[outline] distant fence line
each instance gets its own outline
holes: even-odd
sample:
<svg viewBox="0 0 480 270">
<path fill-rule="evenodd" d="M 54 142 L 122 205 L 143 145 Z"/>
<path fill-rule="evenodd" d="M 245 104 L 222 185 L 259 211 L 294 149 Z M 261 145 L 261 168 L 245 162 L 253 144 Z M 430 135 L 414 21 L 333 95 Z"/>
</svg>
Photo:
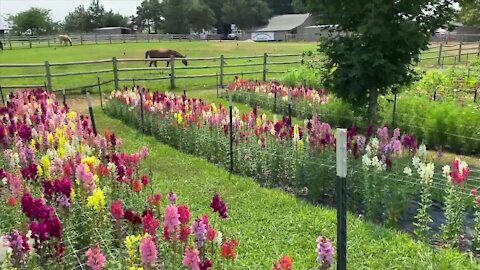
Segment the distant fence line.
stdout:
<svg viewBox="0 0 480 270">
<path fill-rule="evenodd" d="M 73 45 L 100 44 L 108 44 L 134 42 L 152 42 L 166 40 L 212 40 L 219 39 L 219 35 L 205 35 L 205 36 L 186 34 L 103 34 L 88 33 L 84 34 L 73 34 L 69 35 L 72 41 Z M 48 47 L 61 45 L 57 35 L 41 36 L 11 36 L 7 35 L 0 38 L 3 41 L 5 50 Z"/>
<path fill-rule="evenodd" d="M 176 58 L 173 56 L 169 58 L 139 59 L 121 59 L 114 57 L 110 59 L 90 61 L 82 61 L 58 63 L 51 63 L 47 60 L 42 64 L 0 64 L 0 68 L 44 68 L 45 72 L 37 74 L 7 75 L 0 75 L 0 80 L 11 79 L 17 79 L 38 78 L 42 83 L 31 85 L 1 85 L 0 88 L 6 89 L 29 88 L 44 86 L 49 90 L 63 90 L 67 91 L 71 90 L 89 88 L 114 82 L 115 89 L 119 89 L 119 82 L 136 81 L 169 80 L 171 89 L 176 88 L 176 79 L 191 79 L 200 78 L 217 77 L 218 81 L 217 85 L 221 87 L 225 86 L 225 76 L 229 76 L 253 74 L 262 74 L 262 79 L 266 82 L 268 74 L 285 73 L 289 71 L 269 71 L 269 66 L 273 65 L 278 66 L 297 64 L 301 64 L 304 60 L 305 54 L 270 54 L 264 53 L 263 55 L 241 56 L 227 56 L 196 58 Z M 89 85 L 74 87 L 69 89 L 65 88 L 56 88 L 52 83 L 52 78 L 94 74 L 100 74 L 103 73 L 111 73 L 111 80 L 101 81 L 98 75 L 98 82 Z M 97 64 L 103 64 L 111 62 L 112 68 L 74 72 L 51 73 L 51 68 L 61 66 L 75 66 Z M 121 77 L 122 73 L 134 71 L 155 71 L 153 70 L 168 71 L 168 76 L 164 76 L 152 78 L 139 78 Z M 138 62 L 145 62 L 146 60 L 161 61 L 170 61 L 170 67 L 130 67 L 120 68 L 119 63 Z M 175 66 L 175 60 L 199 61 L 219 61 L 217 65 Z M 182 75 L 175 75 L 178 70 L 203 70 L 206 69 L 214 71 L 202 74 Z M 232 72 L 226 72 L 226 68 L 245 67 L 253 67 L 258 66 L 262 68 L 254 71 Z M 233 60 L 236 59 L 242 59 L 250 61 L 253 59 L 262 59 L 262 63 L 250 63 L 230 64 L 226 65 L 226 60 Z M 286 61 L 278 60 L 272 60 L 286 57 L 299 57 L 298 59 Z"/>
</svg>

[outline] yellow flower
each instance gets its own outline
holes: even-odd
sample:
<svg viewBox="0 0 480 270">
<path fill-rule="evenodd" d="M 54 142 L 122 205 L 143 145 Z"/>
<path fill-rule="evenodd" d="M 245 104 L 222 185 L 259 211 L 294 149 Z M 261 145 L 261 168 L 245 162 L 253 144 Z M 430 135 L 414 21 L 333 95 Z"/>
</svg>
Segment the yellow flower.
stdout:
<svg viewBox="0 0 480 270">
<path fill-rule="evenodd" d="M 181 125 L 183 122 L 183 117 L 181 113 L 175 113 L 174 116 L 175 120 L 176 118 L 177 123 Z"/>
<path fill-rule="evenodd" d="M 217 108 L 215 104 L 213 102 L 211 105 L 211 109 L 212 113 L 216 113 L 217 112 Z"/>
<path fill-rule="evenodd" d="M 74 120 L 77 116 L 77 113 L 73 111 L 72 111 L 68 113 L 67 112 L 67 116 L 70 120 Z"/>
<path fill-rule="evenodd" d="M 50 144 L 54 144 L 55 141 L 54 138 L 53 134 L 49 133 L 47 137 L 48 141 Z"/>
<path fill-rule="evenodd" d="M 74 189 L 72 187 L 71 192 L 71 197 L 70 195 L 71 202 L 73 202 L 75 198 L 76 194 Z"/>
<path fill-rule="evenodd" d="M 95 210 L 99 212 L 104 208 L 105 208 L 105 204 L 106 204 L 104 192 L 99 188 L 96 188 L 93 192 L 93 194 L 87 198 L 87 205 Z"/>
<path fill-rule="evenodd" d="M 33 150 L 36 150 L 36 143 L 35 139 L 32 139 L 30 143 L 31 146 Z"/>
<path fill-rule="evenodd" d="M 64 136 L 62 135 L 63 136 L 59 136 L 58 139 L 58 143 L 59 147 L 62 147 L 66 144 L 66 140 Z"/>
<path fill-rule="evenodd" d="M 57 150 L 58 155 L 60 158 L 64 157 L 65 153 L 65 149 L 63 147 L 59 147 Z"/>
<path fill-rule="evenodd" d="M 38 176 L 42 176 L 43 174 L 43 170 L 41 166 L 39 165 L 37 165 L 37 172 Z"/>
<path fill-rule="evenodd" d="M 94 182 L 97 184 L 99 183 L 99 179 L 98 175 L 95 174 L 93 177 Z"/>
<path fill-rule="evenodd" d="M 42 164 L 45 175 L 48 176 L 49 169 L 51 165 L 51 163 L 49 159 L 45 154 L 44 156 L 42 156 L 41 160 L 41 164 Z"/>
<path fill-rule="evenodd" d="M 89 157 L 86 157 L 82 159 L 82 163 L 87 164 L 94 164 L 92 165 L 97 166 L 99 162 L 99 161 L 96 157 L 92 156 L 87 156 Z"/>
<path fill-rule="evenodd" d="M 131 266 L 133 267 L 129 267 L 129 270 L 144 270 L 143 267 L 139 267 Z"/>
<path fill-rule="evenodd" d="M 131 260 L 135 260 L 136 255 L 138 250 L 139 250 L 139 244 L 142 238 L 142 236 L 140 235 L 130 235 L 129 237 L 128 235 L 124 241 L 125 246 L 126 246 L 129 257 Z"/>
<path fill-rule="evenodd" d="M 262 126 L 262 119 L 259 117 L 257 117 L 256 122 L 257 126 L 260 127 Z"/>
</svg>

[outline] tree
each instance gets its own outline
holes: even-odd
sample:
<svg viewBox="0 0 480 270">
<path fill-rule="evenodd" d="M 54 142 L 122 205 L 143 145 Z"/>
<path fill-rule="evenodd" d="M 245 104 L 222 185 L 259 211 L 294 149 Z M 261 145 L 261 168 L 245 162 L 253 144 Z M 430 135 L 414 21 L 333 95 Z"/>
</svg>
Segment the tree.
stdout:
<svg viewBox="0 0 480 270">
<path fill-rule="evenodd" d="M 294 12 L 292 4 L 292 0 L 267 0 L 268 4 L 274 15 L 290 14 Z"/>
<path fill-rule="evenodd" d="M 271 13 L 267 3 L 263 0 L 225 0 L 222 9 L 223 12 L 222 21 L 226 23 L 233 23 L 237 25 L 240 29 L 249 29 L 255 26 L 263 25 L 267 23 L 270 17 Z"/>
<path fill-rule="evenodd" d="M 136 20 L 143 30 L 146 25 L 150 34 L 151 31 L 151 27 L 153 24 L 154 32 L 158 32 L 163 22 L 162 9 L 163 8 L 159 0 L 144 0 L 137 8 L 137 15 Z"/>
<path fill-rule="evenodd" d="M 101 5 L 99 4 L 99 0 L 92 0 L 92 2 L 88 9 L 88 12 L 90 20 L 89 30 L 100 28 L 104 26 L 105 14 L 105 8 Z"/>
<path fill-rule="evenodd" d="M 463 24 L 471 26 L 480 26 L 480 0 L 473 0 L 469 1 L 463 1 L 461 4 L 461 10 L 459 14 L 459 19 Z"/>
<path fill-rule="evenodd" d="M 203 29 L 209 29 L 213 27 L 217 21 L 216 20 L 215 15 L 211 8 L 202 0 L 192 0 L 192 4 L 189 13 L 189 22 L 191 27 L 194 31 L 199 32 Z"/>
<path fill-rule="evenodd" d="M 14 34 L 20 35 L 28 31 L 32 33 L 32 35 L 37 35 L 48 34 L 53 32 L 53 22 L 50 15 L 50 10 L 43 9 L 39 8 L 29 8 L 31 9 L 21 12 L 20 12 L 13 16 L 9 16 L 9 20 L 12 25 L 12 30 Z"/>
<path fill-rule="evenodd" d="M 164 0 L 162 3 L 162 9 L 164 12 L 165 23 L 164 24 L 166 32 L 172 34 L 183 34 L 190 33 L 189 15 L 189 11 L 191 0 Z"/>
<path fill-rule="evenodd" d="M 83 5 L 79 5 L 81 6 L 76 7 L 74 11 L 69 13 L 65 18 L 64 23 L 65 31 L 70 32 L 87 32 L 92 29 L 90 29 L 90 16 L 89 14 Z"/>
<path fill-rule="evenodd" d="M 302 14 L 303 13 L 308 13 L 309 11 L 307 4 L 306 5 L 305 0 L 293 0 L 292 2 L 292 6 L 294 13 Z"/>
<path fill-rule="evenodd" d="M 446 27 L 454 16 L 455 12 L 452 5 L 456 0 L 419 0 L 403 1 L 381 0 L 359 0 L 355 1 L 339 0 L 308 0 L 311 9 L 325 21 L 334 24 L 339 24 L 336 30 L 345 33 L 327 39 L 320 43 L 319 51 L 325 54 L 328 60 L 323 65 L 325 73 L 322 80 L 327 89 L 335 93 L 341 98 L 358 106 L 368 105 L 369 124 L 376 124 L 378 97 L 392 91 L 397 91 L 400 86 L 410 83 L 416 76 L 411 63 L 418 62 L 421 51 L 427 49 L 431 37 L 439 27 Z"/>
<path fill-rule="evenodd" d="M 129 24 L 129 18 L 120 14 L 121 13 L 115 13 L 111 10 L 106 13 L 105 13 L 104 17 L 103 26 L 106 27 L 116 27 L 114 26 L 123 27 L 127 27 Z"/>
<path fill-rule="evenodd" d="M 223 12 L 224 0 L 204 0 L 204 1 L 209 7 L 213 12 L 216 20 L 216 24 L 214 26 L 216 27 L 219 34 L 226 34 L 230 33 L 231 29 L 231 25 L 223 21 Z"/>
</svg>

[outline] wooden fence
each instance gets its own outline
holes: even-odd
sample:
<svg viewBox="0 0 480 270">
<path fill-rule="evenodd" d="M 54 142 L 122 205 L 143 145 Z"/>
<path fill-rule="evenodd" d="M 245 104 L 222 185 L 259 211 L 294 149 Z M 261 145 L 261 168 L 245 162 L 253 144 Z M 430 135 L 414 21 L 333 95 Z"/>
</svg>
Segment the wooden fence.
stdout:
<svg viewBox="0 0 480 270">
<path fill-rule="evenodd" d="M 88 33 L 86 34 L 74 34 L 70 35 L 73 45 L 102 44 L 127 43 L 148 42 L 156 42 L 164 40 L 204 40 L 219 39 L 218 35 L 208 35 L 202 38 L 198 35 L 174 34 L 100 34 Z M 0 37 L 6 50 L 34 48 L 57 46 L 61 44 L 58 39 L 58 35 L 54 36 L 26 36 L 22 37 L 18 36 L 8 36 Z"/>
<path fill-rule="evenodd" d="M 46 60 L 43 64 L 38 63 L 34 64 L 0 64 L 0 69 L 27 68 L 37 69 L 37 73 L 25 74 L 18 75 L 14 74 L 0 74 L 0 81 L 4 81 L 13 79 L 17 80 L 29 79 L 33 79 L 39 83 L 32 84 L 2 85 L 0 87 L 4 89 L 33 88 L 43 86 L 50 90 L 63 90 L 67 91 L 81 89 L 91 88 L 113 82 L 115 89 L 119 89 L 121 82 L 150 81 L 163 81 L 168 80 L 169 84 L 172 89 L 176 88 L 178 79 L 218 78 L 217 86 L 223 87 L 226 83 L 225 76 L 256 74 L 261 75 L 262 80 L 267 80 L 268 74 L 279 74 L 287 72 L 289 66 L 301 64 L 304 60 L 305 54 L 270 54 L 264 53 L 263 55 L 241 56 L 228 56 L 222 55 L 218 57 L 190 58 L 157 58 L 153 60 L 161 62 L 171 61 L 169 67 L 132 67 L 126 63 L 145 63 L 148 59 L 121 59 L 114 57 L 110 59 L 91 61 L 83 61 L 59 63 L 52 63 Z M 53 83 L 54 78 L 77 76 L 83 75 L 97 75 L 97 80 L 89 84 L 67 88 L 68 87 L 56 87 Z M 107 63 L 111 68 L 93 69 L 85 67 L 85 71 L 67 72 L 52 72 L 53 67 L 61 70 L 66 68 L 61 67 L 75 66 L 75 67 L 92 65 L 93 64 L 102 64 L 104 67 Z M 160 71 L 166 71 L 168 75 L 153 77 L 127 77 L 134 72 L 147 71 Z M 177 66 L 175 61 L 186 60 L 191 63 L 214 62 L 215 64 L 207 64 L 183 66 Z M 227 70 L 233 68 L 244 68 L 247 67 L 258 67 L 258 69 L 246 71 L 240 71 L 233 72 Z M 243 60 L 244 63 L 232 64 L 230 60 Z M 194 70 L 203 72 L 196 74 L 184 74 Z M 101 81 L 100 74 L 105 74 L 108 79 Z M 277 67 L 287 67 L 281 70 Z M 39 74 L 38 70 L 45 70 Z M 276 69 L 270 69 L 273 65 Z M 178 74 L 181 70 L 183 74 Z"/>
</svg>

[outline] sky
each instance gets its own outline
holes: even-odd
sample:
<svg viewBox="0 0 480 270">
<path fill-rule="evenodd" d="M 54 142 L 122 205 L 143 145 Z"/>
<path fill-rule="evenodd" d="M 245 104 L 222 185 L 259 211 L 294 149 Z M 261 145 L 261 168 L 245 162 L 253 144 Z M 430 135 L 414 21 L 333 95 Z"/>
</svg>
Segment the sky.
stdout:
<svg viewBox="0 0 480 270">
<path fill-rule="evenodd" d="M 37 7 L 51 10 L 51 14 L 54 21 L 59 21 L 64 19 L 67 14 L 75 9 L 75 7 L 82 4 L 87 7 L 89 6 L 92 0 L 0 0 L 0 26 L 2 26 L 2 19 L 8 14 L 14 14 L 28 9 L 32 7 Z M 123 15 L 129 16 L 136 13 L 136 8 L 143 0 L 100 0 L 100 4 L 104 6 L 107 11 L 111 9 L 115 12 L 119 12 Z"/>
</svg>

